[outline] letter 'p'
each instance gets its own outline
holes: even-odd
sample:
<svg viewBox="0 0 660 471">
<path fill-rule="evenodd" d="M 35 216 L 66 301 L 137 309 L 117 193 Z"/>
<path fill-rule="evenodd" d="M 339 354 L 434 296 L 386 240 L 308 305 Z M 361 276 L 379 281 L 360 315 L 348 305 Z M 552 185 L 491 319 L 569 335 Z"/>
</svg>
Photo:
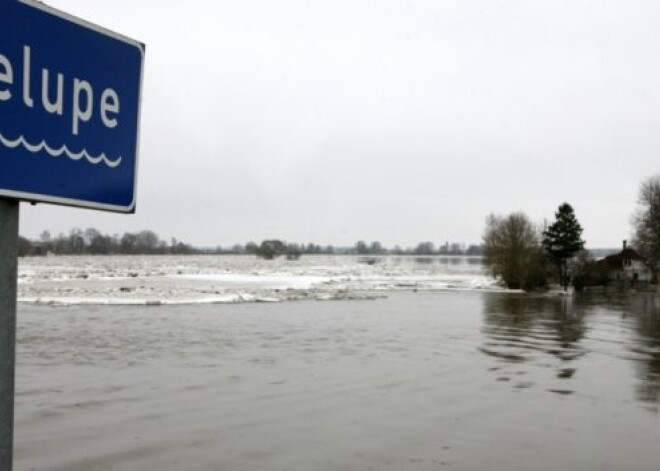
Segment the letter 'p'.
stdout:
<svg viewBox="0 0 660 471">
<path fill-rule="evenodd" d="M 75 78 L 74 80 L 73 89 L 72 131 L 74 135 L 78 135 L 79 125 L 79 121 L 83 121 L 86 122 L 90 120 L 93 112 L 93 90 L 91 85 L 89 82 Z M 84 101 L 84 109 L 80 107 L 82 101 Z M 84 95 L 84 100 L 80 98 Z"/>
</svg>

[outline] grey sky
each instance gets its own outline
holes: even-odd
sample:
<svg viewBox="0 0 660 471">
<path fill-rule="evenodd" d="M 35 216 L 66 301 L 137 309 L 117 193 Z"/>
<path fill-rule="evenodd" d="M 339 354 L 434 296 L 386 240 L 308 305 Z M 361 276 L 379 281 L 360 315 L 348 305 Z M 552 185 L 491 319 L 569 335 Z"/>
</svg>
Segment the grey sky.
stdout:
<svg viewBox="0 0 660 471">
<path fill-rule="evenodd" d="M 147 44 L 143 100 L 137 214 L 130 216 L 43 205 L 22 207 L 21 233 L 34 238 L 45 228 L 54 233 L 92 226 L 110 233 L 150 228 L 166 239 L 173 236 L 197 245 L 226 245 L 271 237 L 336 245 L 351 244 L 360 239 L 409 246 L 421 240 L 479 242 L 486 214 L 523 210 L 534 220 L 551 219 L 558 205 L 566 200 L 574 206 L 589 246 L 616 246 L 629 234 L 639 181 L 658 172 L 660 108 L 660 4 L 652 1 L 394 1 L 251 1 L 51 0 L 50 5 L 141 41 Z"/>
</svg>

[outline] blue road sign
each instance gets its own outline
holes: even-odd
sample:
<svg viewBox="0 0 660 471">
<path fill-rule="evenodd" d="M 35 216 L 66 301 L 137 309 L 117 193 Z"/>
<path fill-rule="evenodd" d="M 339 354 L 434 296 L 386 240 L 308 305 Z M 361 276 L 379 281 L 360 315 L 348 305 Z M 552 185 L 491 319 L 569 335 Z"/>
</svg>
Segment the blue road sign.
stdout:
<svg viewBox="0 0 660 471">
<path fill-rule="evenodd" d="M 139 129 L 139 117 L 144 46 L 140 43 L 30 0 L 0 1 L 0 195 L 28 201 L 45 202 L 127 213 L 135 212 L 136 181 Z"/>
</svg>

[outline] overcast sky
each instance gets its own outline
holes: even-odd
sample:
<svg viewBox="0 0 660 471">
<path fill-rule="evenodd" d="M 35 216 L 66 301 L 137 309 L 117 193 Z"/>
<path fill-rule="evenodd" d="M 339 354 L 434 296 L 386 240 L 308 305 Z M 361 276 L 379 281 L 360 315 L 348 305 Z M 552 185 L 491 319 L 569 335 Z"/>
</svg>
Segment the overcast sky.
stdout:
<svg viewBox="0 0 660 471">
<path fill-rule="evenodd" d="M 535 222 L 553 218 L 555 209 L 565 200 L 573 205 L 590 247 L 615 246 L 630 235 L 630 222 L 640 181 L 660 171 L 660 3 L 652 1 L 357 0 L 297 1 L 258 0 L 165 2 L 148 0 L 50 0 L 52 6 L 147 43 L 136 215 L 120 215 L 46 205 L 21 206 L 21 234 L 35 238 L 45 228 L 55 233 L 93 226 L 107 233 L 153 229 L 163 238 L 173 237 L 198 245 L 224 245 L 268 238 L 349 246 L 359 239 L 409 247 L 420 241 L 479 243 L 487 214 L 524 210 Z"/>
</svg>

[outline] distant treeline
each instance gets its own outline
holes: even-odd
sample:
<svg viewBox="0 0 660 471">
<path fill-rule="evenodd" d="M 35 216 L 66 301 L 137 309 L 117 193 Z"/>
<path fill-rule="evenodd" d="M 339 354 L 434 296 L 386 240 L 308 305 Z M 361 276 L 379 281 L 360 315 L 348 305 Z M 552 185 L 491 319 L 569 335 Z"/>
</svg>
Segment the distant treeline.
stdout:
<svg viewBox="0 0 660 471">
<path fill-rule="evenodd" d="M 482 246 L 474 245 L 465 246 L 457 243 L 447 243 L 436 246 L 431 242 L 420 242 L 415 248 L 402 248 L 398 246 L 388 248 L 375 241 L 368 244 L 359 240 L 354 246 L 346 247 L 324 246 L 312 243 L 289 243 L 276 239 L 264 240 L 259 244 L 252 242 L 225 247 L 199 248 L 172 238 L 168 241 L 161 239 L 154 231 L 146 230 L 133 233 L 127 232 L 123 234 L 104 234 L 93 228 L 82 229 L 74 228 L 66 235 L 61 233 L 53 237 L 49 231 L 42 232 L 38 239 L 33 240 L 23 237 L 19 237 L 19 256 L 35 256 L 52 254 L 61 255 L 105 255 L 120 254 L 127 255 L 150 254 L 239 254 L 254 255 L 269 259 L 283 255 L 292 260 L 304 255 L 333 254 L 346 255 L 482 255 Z"/>
<path fill-rule="evenodd" d="M 58 254 L 59 255 L 84 255 L 88 254 L 99 255 L 122 254 L 190 254 L 201 253 L 201 251 L 190 245 L 179 241 L 173 238 L 168 242 L 159 238 L 157 234 L 152 231 L 146 230 L 134 233 L 127 232 L 122 235 L 117 234 L 111 235 L 104 234 L 93 228 L 83 229 L 75 228 L 70 231 L 68 235 L 60 234 L 54 237 L 47 231 L 42 232 L 37 240 L 31 240 L 24 237 L 19 237 L 19 256 Z"/>
<path fill-rule="evenodd" d="M 352 247 L 345 247 L 323 246 L 312 244 L 287 243 L 276 239 L 262 241 L 260 245 L 251 242 L 243 246 L 238 245 L 233 247 L 232 253 L 254 254 L 265 259 L 272 259 L 282 255 L 290 259 L 296 259 L 305 254 L 330 254 L 374 256 L 379 255 L 416 255 L 420 256 L 439 255 L 482 255 L 482 246 L 471 245 L 466 248 L 462 245 L 457 243 L 446 243 L 436 248 L 433 242 L 421 242 L 414 248 L 402 248 L 398 246 L 391 248 L 386 248 L 379 242 L 375 241 L 368 244 L 363 241 L 359 241 Z"/>
</svg>

